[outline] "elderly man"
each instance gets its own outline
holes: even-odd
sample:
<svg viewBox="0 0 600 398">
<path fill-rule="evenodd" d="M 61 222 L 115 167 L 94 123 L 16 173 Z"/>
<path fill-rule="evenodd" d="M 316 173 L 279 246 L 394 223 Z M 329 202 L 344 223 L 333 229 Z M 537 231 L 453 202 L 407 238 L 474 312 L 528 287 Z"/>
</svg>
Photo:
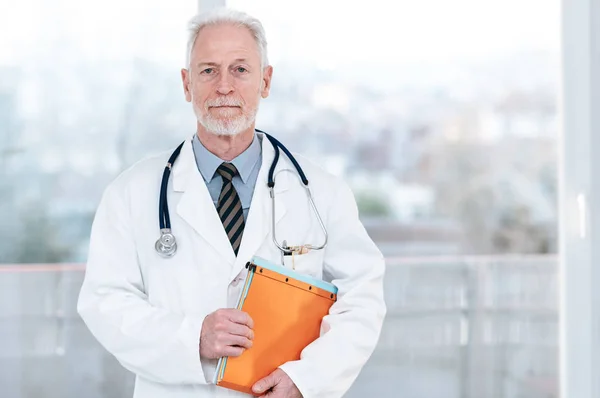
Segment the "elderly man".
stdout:
<svg viewBox="0 0 600 398">
<path fill-rule="evenodd" d="M 300 156 L 298 161 L 310 183 L 311 193 L 328 235 L 326 248 L 294 256 L 282 256 L 273 239 L 274 230 L 292 244 L 323 242 L 324 234 L 292 162 L 282 153 L 273 171 L 277 181 L 271 192 L 267 182 L 269 170 L 276 156 L 267 136 L 255 130 L 255 119 L 261 98 L 268 98 L 274 69 L 268 65 L 266 36 L 260 22 L 244 13 L 222 9 L 192 18 L 188 48 L 188 68 L 181 70 L 185 99 L 192 104 L 197 120 L 196 132 L 171 156 L 171 152 L 143 160 L 121 174 L 105 191 L 93 223 L 87 269 L 77 308 L 93 335 L 126 368 L 136 374 L 134 398 L 238 397 L 247 395 L 212 384 L 218 358 L 239 356 L 252 346 L 254 321 L 244 312 L 234 309 L 248 271 L 243 266 L 255 255 L 287 267 L 293 266 L 295 271 L 333 283 L 338 288 L 338 298 L 322 321 L 320 336 L 303 350 L 299 359 L 285 363 L 252 387 L 255 394 L 270 397 L 340 397 L 348 390 L 376 346 L 386 309 L 383 298 L 384 259 L 361 225 L 353 195 L 345 183 Z M 161 204 L 160 232 L 155 213 Z M 160 242 L 155 244 L 159 232 L 163 234 Z"/>
</svg>

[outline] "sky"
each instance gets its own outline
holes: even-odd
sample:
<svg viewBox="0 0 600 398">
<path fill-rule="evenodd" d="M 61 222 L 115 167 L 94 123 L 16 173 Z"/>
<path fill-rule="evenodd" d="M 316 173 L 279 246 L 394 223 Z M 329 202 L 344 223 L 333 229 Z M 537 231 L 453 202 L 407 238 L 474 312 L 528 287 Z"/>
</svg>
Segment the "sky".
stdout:
<svg viewBox="0 0 600 398">
<path fill-rule="evenodd" d="M 306 62 L 330 69 L 380 65 L 398 65 L 416 62 L 442 62 L 453 59 L 479 59 L 526 50 L 559 51 L 560 5 L 558 0 L 371 0 L 367 1 L 323 0 L 284 1 L 278 0 L 229 0 L 227 5 L 251 13 L 262 21 L 267 32 L 270 57 L 273 65 L 283 62 Z M 196 10 L 197 0 L 95 0 L 0 0 L 0 64 L 14 64 L 41 46 L 68 41 L 77 45 L 80 51 L 99 60 L 124 57 L 137 53 L 164 63 L 182 63 L 185 57 L 186 23 Z"/>
</svg>

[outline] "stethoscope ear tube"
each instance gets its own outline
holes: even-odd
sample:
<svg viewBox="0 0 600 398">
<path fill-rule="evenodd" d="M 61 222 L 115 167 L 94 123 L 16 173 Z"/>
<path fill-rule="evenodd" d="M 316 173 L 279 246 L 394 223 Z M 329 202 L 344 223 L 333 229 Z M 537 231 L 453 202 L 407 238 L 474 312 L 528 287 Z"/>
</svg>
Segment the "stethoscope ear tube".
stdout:
<svg viewBox="0 0 600 398">
<path fill-rule="evenodd" d="M 270 188 L 274 186 L 273 174 L 279 158 L 279 149 L 283 150 L 286 155 L 293 164 L 299 175 L 304 185 L 308 187 L 308 180 L 299 164 L 293 155 L 289 151 L 282 143 L 272 136 L 263 131 L 256 129 L 256 131 L 260 132 L 266 136 L 269 140 L 273 146 L 275 150 L 275 156 L 274 160 L 271 165 L 269 172 L 268 179 L 268 185 Z"/>
<path fill-rule="evenodd" d="M 276 246 L 281 250 L 284 255 L 294 252 L 300 253 L 304 250 L 318 250 L 322 249 L 326 246 L 328 239 L 328 235 L 324 224 L 317 209 L 308 185 L 309 182 L 298 162 L 282 143 L 273 137 L 263 131 L 256 129 L 256 131 L 264 134 L 273 146 L 275 153 L 274 158 L 269 169 L 267 183 L 272 203 L 272 218 L 273 240 Z M 310 204 L 317 218 L 324 235 L 324 242 L 319 246 L 312 245 L 308 244 L 301 246 L 288 247 L 285 240 L 281 246 L 277 240 L 275 230 L 275 215 L 274 172 L 280 156 L 280 150 L 282 150 L 293 164 L 306 189 Z M 171 231 L 171 225 L 167 199 L 168 183 L 172 167 L 180 152 L 185 142 L 184 140 L 176 149 L 170 157 L 164 170 L 161 182 L 161 186 L 159 200 L 159 222 L 161 237 L 155 242 L 155 248 L 158 254 L 166 258 L 170 258 L 174 256 L 177 250 L 177 245 L 176 240 Z"/>
<path fill-rule="evenodd" d="M 274 158 L 271 164 L 269 169 L 267 186 L 268 186 L 271 192 L 271 195 L 273 195 L 273 187 L 275 186 L 274 177 L 274 171 L 277 164 L 279 160 L 280 155 L 280 151 L 278 146 L 271 141 L 272 144 L 275 152 Z M 265 136 L 269 137 L 266 133 L 262 133 L 266 135 Z"/>
<path fill-rule="evenodd" d="M 167 192 L 168 183 L 172 167 L 182 148 L 185 142 L 184 140 L 176 149 L 170 157 L 164 170 L 161 182 L 161 187 L 159 201 L 159 223 L 161 234 L 160 238 L 155 242 L 155 248 L 158 254 L 166 258 L 173 257 L 177 249 L 177 245 L 175 237 L 171 232 L 171 228 L 170 217 L 168 209 Z"/>
</svg>

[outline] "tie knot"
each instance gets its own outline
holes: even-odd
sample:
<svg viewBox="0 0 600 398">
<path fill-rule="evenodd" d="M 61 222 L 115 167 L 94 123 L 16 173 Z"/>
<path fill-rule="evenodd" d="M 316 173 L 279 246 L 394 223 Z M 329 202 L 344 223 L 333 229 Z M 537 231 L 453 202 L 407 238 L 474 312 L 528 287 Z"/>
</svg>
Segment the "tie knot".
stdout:
<svg viewBox="0 0 600 398">
<path fill-rule="evenodd" d="M 225 180 L 230 181 L 231 181 L 234 176 L 238 174 L 238 171 L 235 166 L 231 163 L 224 162 L 217 168 L 217 173 L 222 176 Z"/>
</svg>

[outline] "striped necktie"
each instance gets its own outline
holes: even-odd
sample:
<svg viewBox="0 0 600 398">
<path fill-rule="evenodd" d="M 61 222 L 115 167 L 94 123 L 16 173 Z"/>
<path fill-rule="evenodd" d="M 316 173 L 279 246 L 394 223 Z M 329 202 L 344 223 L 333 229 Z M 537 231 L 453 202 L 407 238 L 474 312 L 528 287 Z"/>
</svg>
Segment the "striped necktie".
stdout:
<svg viewBox="0 0 600 398">
<path fill-rule="evenodd" d="M 239 173 L 233 164 L 224 162 L 218 167 L 217 172 L 223 179 L 223 183 L 217 206 L 218 213 L 233 249 L 237 257 L 245 224 L 242 205 L 241 201 L 232 183 L 232 178 Z"/>
</svg>

